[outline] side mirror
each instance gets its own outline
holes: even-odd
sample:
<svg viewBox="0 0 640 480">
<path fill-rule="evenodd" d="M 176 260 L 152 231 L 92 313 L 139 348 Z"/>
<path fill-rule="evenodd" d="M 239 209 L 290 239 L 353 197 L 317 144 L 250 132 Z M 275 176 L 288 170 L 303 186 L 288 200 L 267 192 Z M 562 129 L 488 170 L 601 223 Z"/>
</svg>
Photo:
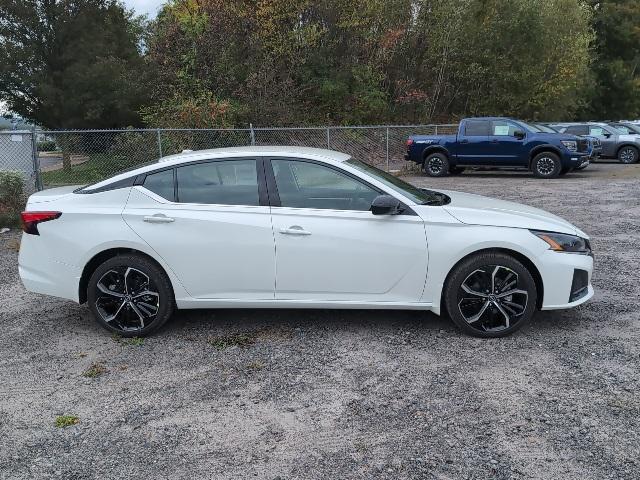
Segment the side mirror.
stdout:
<svg viewBox="0 0 640 480">
<path fill-rule="evenodd" d="M 370 209 L 373 215 L 395 215 L 401 213 L 400 206 L 400 201 L 394 197 L 390 195 L 378 195 L 372 202 Z"/>
<path fill-rule="evenodd" d="M 602 135 L 606 138 L 610 138 L 612 136 L 611 133 L 605 132 L 604 131 Z"/>
<path fill-rule="evenodd" d="M 518 139 L 521 140 L 525 138 L 525 132 L 521 130 L 516 130 L 513 132 L 513 136 Z"/>
</svg>

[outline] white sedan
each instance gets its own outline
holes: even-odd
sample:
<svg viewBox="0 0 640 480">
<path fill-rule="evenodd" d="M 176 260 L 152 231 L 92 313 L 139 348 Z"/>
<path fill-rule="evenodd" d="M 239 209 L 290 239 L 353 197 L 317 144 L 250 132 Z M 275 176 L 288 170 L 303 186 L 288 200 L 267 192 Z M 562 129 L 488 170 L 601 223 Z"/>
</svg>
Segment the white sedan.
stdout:
<svg viewBox="0 0 640 480">
<path fill-rule="evenodd" d="M 448 314 L 460 329 L 475 336 L 494 337 L 510 334 L 529 322 L 536 310 L 566 309 L 584 303 L 594 295 L 590 280 L 594 263 L 587 234 L 561 218 L 536 208 L 470 194 L 421 189 L 339 152 L 299 147 L 247 147 L 185 152 L 89 186 L 57 188 L 36 193 L 29 198 L 23 217 L 24 230 L 19 259 L 19 273 L 27 290 L 80 302 L 87 302 L 100 326 L 125 336 L 144 336 L 161 327 L 177 308 L 341 308 L 412 309 Z"/>
</svg>

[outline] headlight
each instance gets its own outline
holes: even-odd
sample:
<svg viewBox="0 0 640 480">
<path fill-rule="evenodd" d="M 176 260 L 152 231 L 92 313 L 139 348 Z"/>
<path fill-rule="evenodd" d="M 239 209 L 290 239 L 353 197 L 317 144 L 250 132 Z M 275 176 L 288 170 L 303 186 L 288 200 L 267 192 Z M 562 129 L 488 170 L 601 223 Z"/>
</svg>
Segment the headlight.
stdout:
<svg viewBox="0 0 640 480">
<path fill-rule="evenodd" d="M 586 239 L 582 238 L 578 236 L 559 233 L 531 230 L 532 233 L 544 241 L 549 245 L 550 249 L 559 252 L 586 254 L 591 254 L 590 242 Z"/>
<path fill-rule="evenodd" d="M 577 150 L 577 142 L 573 140 L 562 140 L 561 142 L 568 150 L 572 152 L 576 152 Z"/>
</svg>

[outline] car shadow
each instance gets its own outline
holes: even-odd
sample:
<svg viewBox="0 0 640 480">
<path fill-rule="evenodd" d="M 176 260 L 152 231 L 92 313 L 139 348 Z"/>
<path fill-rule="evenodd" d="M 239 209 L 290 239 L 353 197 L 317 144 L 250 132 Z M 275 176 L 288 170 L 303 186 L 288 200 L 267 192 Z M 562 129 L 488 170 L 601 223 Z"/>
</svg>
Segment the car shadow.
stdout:
<svg viewBox="0 0 640 480">
<path fill-rule="evenodd" d="M 195 331 L 204 333 L 215 330 L 248 331 L 268 328 L 307 329 L 343 329 L 356 330 L 365 329 L 394 330 L 399 329 L 456 330 L 450 320 L 426 311 L 408 310 L 300 309 L 204 309 L 202 310 L 179 310 L 162 330 L 167 333 L 179 333 L 187 331 L 191 333 Z"/>
</svg>

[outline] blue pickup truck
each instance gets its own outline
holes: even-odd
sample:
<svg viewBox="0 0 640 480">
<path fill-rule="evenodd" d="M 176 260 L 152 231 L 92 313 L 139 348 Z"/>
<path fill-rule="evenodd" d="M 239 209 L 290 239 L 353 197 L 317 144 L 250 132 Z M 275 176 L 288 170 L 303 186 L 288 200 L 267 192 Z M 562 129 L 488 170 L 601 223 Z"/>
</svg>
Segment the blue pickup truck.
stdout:
<svg viewBox="0 0 640 480">
<path fill-rule="evenodd" d="M 419 164 L 429 176 L 443 176 L 449 174 L 458 174 L 468 167 L 480 167 L 518 169 L 527 169 L 540 178 L 554 178 L 588 163 L 591 154 L 588 140 L 574 135 L 543 132 L 539 129 L 524 122 L 508 118 L 496 117 L 464 118 L 460 123 L 458 133 L 453 135 L 415 135 L 408 138 L 405 159 Z"/>
</svg>

